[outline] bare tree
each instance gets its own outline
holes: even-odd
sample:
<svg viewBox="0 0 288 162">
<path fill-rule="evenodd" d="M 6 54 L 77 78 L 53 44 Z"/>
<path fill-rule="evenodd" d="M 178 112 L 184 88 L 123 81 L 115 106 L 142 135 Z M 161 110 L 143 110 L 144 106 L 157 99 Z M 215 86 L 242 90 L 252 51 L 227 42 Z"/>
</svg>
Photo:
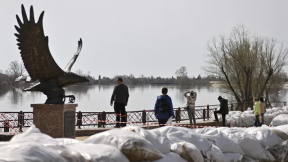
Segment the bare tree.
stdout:
<svg viewBox="0 0 288 162">
<path fill-rule="evenodd" d="M 177 76 L 178 77 L 187 77 L 187 72 L 188 74 L 187 69 L 187 68 L 183 66 L 182 67 L 175 72 L 175 73 Z"/>
<path fill-rule="evenodd" d="M 187 75 L 188 74 L 187 69 L 186 67 L 182 66 L 182 67 L 175 72 L 175 73 L 177 76 L 177 80 L 178 84 L 182 86 L 185 85 L 189 85 L 189 79 Z"/>
<path fill-rule="evenodd" d="M 283 66 L 286 64 L 285 59 L 287 56 L 288 52 L 287 48 L 283 48 L 283 44 L 278 44 L 276 40 L 257 36 L 250 36 L 249 32 L 242 26 L 234 28 L 229 38 L 223 36 L 218 39 L 213 39 L 212 43 L 207 45 L 209 53 L 208 58 L 208 62 L 209 66 L 204 68 L 208 73 L 215 74 L 222 78 L 225 85 L 224 86 L 235 99 L 238 103 L 249 102 L 249 103 L 253 101 L 253 97 L 259 97 L 264 95 L 264 92 L 269 93 L 269 87 L 267 90 L 267 86 L 270 85 L 273 78 L 279 78 L 279 75 L 282 71 Z"/>
<path fill-rule="evenodd" d="M 75 73 L 80 76 L 84 76 L 84 74 L 83 70 L 79 69 L 77 69 Z"/>
<path fill-rule="evenodd" d="M 26 71 L 26 70 L 23 63 L 19 63 L 16 61 L 12 61 L 9 65 L 8 71 L 7 69 L 6 72 L 6 76 L 7 74 L 9 78 L 13 83 L 14 85 L 15 80 L 17 77 L 25 75 Z"/>
</svg>

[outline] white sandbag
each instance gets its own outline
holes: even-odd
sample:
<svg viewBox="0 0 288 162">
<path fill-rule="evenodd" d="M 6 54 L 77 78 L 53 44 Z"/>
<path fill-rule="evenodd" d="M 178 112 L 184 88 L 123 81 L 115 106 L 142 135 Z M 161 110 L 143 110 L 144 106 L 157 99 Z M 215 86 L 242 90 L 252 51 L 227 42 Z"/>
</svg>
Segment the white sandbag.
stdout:
<svg viewBox="0 0 288 162">
<path fill-rule="evenodd" d="M 186 142 L 178 142 L 171 145 L 171 151 L 178 154 L 179 155 L 184 159 L 188 161 L 189 162 L 204 162 L 204 160 L 203 156 L 199 150 L 198 150 L 196 146 L 190 143 Z"/>
<path fill-rule="evenodd" d="M 284 132 L 278 129 L 272 129 L 270 130 L 278 136 L 278 137 L 284 141 L 288 140 L 288 135 Z"/>
<path fill-rule="evenodd" d="M 288 161 L 288 155 L 287 157 L 288 151 L 288 141 L 285 141 L 269 149 L 269 151 L 273 156 L 275 159 L 275 161 L 279 162 L 283 162 Z"/>
<path fill-rule="evenodd" d="M 155 148 L 160 151 L 160 152 L 164 154 L 170 152 L 170 148 L 169 139 L 168 141 L 167 137 L 162 136 L 158 136 L 154 133 L 150 131 L 148 131 L 140 127 L 136 126 L 127 126 L 123 128 L 120 129 L 128 130 L 134 132 L 143 137 L 150 142 L 151 142 L 154 147 Z"/>
<path fill-rule="evenodd" d="M 207 152 L 209 152 L 209 157 L 213 159 L 217 154 L 219 152 L 211 152 L 212 147 L 212 143 L 206 138 L 188 128 L 178 127 L 177 127 L 168 126 L 160 128 L 151 130 L 160 136 L 166 136 L 169 140 L 171 144 L 179 142 L 186 142 L 194 144 L 203 155 L 203 156 L 207 156 Z M 223 157 L 224 159 L 224 155 L 222 153 Z"/>
<path fill-rule="evenodd" d="M 244 155 L 242 159 L 242 162 L 259 162 L 259 160 L 252 158 L 248 156 L 246 156 Z"/>
<path fill-rule="evenodd" d="M 218 129 L 214 127 L 203 127 L 205 128 L 200 128 L 195 130 L 195 132 L 202 134 L 216 135 L 217 133 L 216 131 L 215 134 L 213 134 L 211 133 L 215 131 L 214 130 Z"/>
<path fill-rule="evenodd" d="M 96 134 L 84 140 L 84 143 L 103 144 L 105 144 L 113 146 L 117 148 L 131 161 L 154 161 L 163 158 L 163 154 L 161 152 L 154 148 L 152 144 L 144 138 L 139 135 L 136 133 L 127 130 L 121 129 L 114 129 L 112 130 L 111 130 Z"/>
<path fill-rule="evenodd" d="M 165 124 L 168 125 L 172 125 L 172 117 L 170 117 Z"/>
<path fill-rule="evenodd" d="M 56 141 L 58 145 L 64 145 L 78 143 L 82 141 L 80 141 L 75 139 L 67 138 L 55 138 L 55 142 Z"/>
<path fill-rule="evenodd" d="M 201 135 L 204 137 L 205 137 L 215 144 L 216 146 L 220 148 L 220 150 L 224 153 L 239 153 L 244 154 L 244 153 L 241 148 L 236 142 L 232 140 L 219 130 L 218 129 L 214 129 L 214 130 L 207 131 L 207 132 Z M 223 128 L 222 130 L 224 130 Z"/>
<path fill-rule="evenodd" d="M 36 125 L 32 125 L 32 126 L 28 128 L 25 132 L 18 134 L 12 137 L 11 142 L 24 142 L 31 141 L 39 143 L 48 144 L 57 144 L 57 140 L 56 142 L 55 139 L 48 135 L 43 133 L 41 133 L 39 129 L 34 126 Z"/>
<path fill-rule="evenodd" d="M 277 116 L 271 121 L 271 125 L 275 127 L 276 126 L 278 126 L 288 124 L 288 114 L 282 114 Z"/>
<path fill-rule="evenodd" d="M 194 144 L 199 150 L 204 152 L 207 151 L 211 149 L 212 143 L 207 140 L 206 138 L 201 136 L 201 134 L 194 132 L 187 128 L 178 127 L 166 126 L 167 127 L 159 128 L 160 132 L 162 132 L 162 136 L 164 136 L 166 135 L 169 140 L 171 144 L 178 142 L 188 142 Z"/>
<path fill-rule="evenodd" d="M 8 142 L 5 144 L 2 143 L 0 147 L 0 161 L 5 162 L 55 162 L 70 162 L 66 160 L 66 159 L 59 155 L 58 151 L 48 147 L 46 147 L 40 144 L 33 142 L 30 141 L 28 144 L 28 142 L 24 143 L 14 142 Z"/>
<path fill-rule="evenodd" d="M 252 112 L 252 114 L 245 114 L 241 115 L 242 125 L 244 127 L 250 127 L 254 125 L 255 120 L 255 116 Z"/>
<path fill-rule="evenodd" d="M 284 125 L 278 126 L 277 127 L 273 127 L 273 129 L 276 129 L 281 131 L 287 134 L 288 134 L 288 124 Z"/>
<path fill-rule="evenodd" d="M 241 161 L 243 157 L 243 155 L 239 153 L 224 153 L 225 161 L 226 162 L 241 162 Z"/>
<path fill-rule="evenodd" d="M 224 162 L 225 160 L 225 159 L 224 155 L 218 147 L 214 145 L 212 145 L 211 150 L 206 152 L 206 156 L 209 161 L 212 162 Z"/>
<path fill-rule="evenodd" d="M 172 152 L 168 152 L 170 153 L 166 153 L 162 159 L 155 161 L 153 162 L 187 162 L 187 161 L 177 154 Z"/>
<path fill-rule="evenodd" d="M 259 141 L 247 133 L 243 131 L 235 129 L 226 129 L 225 131 L 221 131 L 225 134 L 231 139 L 237 143 L 239 144 L 245 154 L 250 157 L 257 159 L 263 160 L 268 158 L 264 150 Z"/>
<path fill-rule="evenodd" d="M 129 161 L 125 155 L 123 154 L 115 147 L 103 144 L 91 144 L 77 143 L 73 143 L 75 144 L 70 144 L 65 146 L 67 150 L 61 152 L 61 155 L 66 157 L 67 158 L 72 157 L 68 160 L 72 162 L 75 158 L 72 156 L 68 156 L 72 154 L 78 153 L 78 155 L 82 155 L 87 162 L 129 162 Z M 76 162 L 83 162 L 81 161 L 73 161 Z"/>
<path fill-rule="evenodd" d="M 252 130 L 246 130 L 247 133 L 254 137 L 260 142 L 262 146 L 266 148 L 270 148 L 284 141 L 278 137 L 274 132 L 269 129 L 263 127 L 259 127 Z"/>
<path fill-rule="evenodd" d="M 265 153 L 267 157 L 268 158 L 263 161 L 265 161 L 274 162 L 275 160 L 274 156 L 269 152 L 271 151 L 265 150 Z"/>
</svg>

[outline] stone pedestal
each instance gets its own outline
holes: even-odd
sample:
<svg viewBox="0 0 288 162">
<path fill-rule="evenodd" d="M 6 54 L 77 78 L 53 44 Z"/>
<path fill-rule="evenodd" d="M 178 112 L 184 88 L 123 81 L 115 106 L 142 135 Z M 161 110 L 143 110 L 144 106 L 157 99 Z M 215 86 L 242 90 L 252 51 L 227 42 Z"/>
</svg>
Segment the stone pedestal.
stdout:
<svg viewBox="0 0 288 162">
<path fill-rule="evenodd" d="M 75 138 L 76 133 L 75 132 L 75 115 L 77 104 L 31 104 L 31 107 L 33 107 L 33 122 L 38 129 L 43 133 L 47 134 L 54 138 L 63 138 L 61 137 L 70 138 Z"/>
</svg>

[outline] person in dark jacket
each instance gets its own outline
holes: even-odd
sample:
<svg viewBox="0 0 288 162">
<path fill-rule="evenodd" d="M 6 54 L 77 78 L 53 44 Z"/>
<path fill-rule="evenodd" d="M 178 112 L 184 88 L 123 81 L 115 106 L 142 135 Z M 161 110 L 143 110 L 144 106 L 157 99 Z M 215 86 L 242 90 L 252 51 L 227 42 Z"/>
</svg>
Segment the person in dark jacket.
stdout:
<svg viewBox="0 0 288 162">
<path fill-rule="evenodd" d="M 170 96 L 167 95 L 168 91 L 169 90 L 165 87 L 163 88 L 162 89 L 162 95 L 158 96 L 155 105 L 154 110 L 156 118 L 157 119 L 158 119 L 159 124 L 166 124 L 166 123 L 170 117 L 175 118 L 172 101 L 170 97 Z M 166 125 L 159 125 L 161 127 Z"/>
<path fill-rule="evenodd" d="M 113 93 L 111 97 L 110 105 L 112 106 L 114 100 L 114 110 L 116 114 L 116 122 L 118 122 L 120 121 L 120 115 L 121 117 L 121 121 L 123 122 L 127 122 L 127 120 L 125 106 L 127 106 L 129 96 L 129 92 L 128 88 L 124 83 L 123 85 L 123 80 L 122 78 L 118 78 L 116 81 L 116 83 L 119 85 L 115 86 Z M 117 123 L 115 127 L 119 128 L 121 124 Z M 121 126 L 124 127 L 126 126 L 126 123 L 122 123 Z"/>
<path fill-rule="evenodd" d="M 224 127 L 225 125 L 225 117 L 227 113 L 228 115 L 228 100 L 225 99 L 220 96 L 219 95 L 218 99 L 220 103 L 220 110 L 216 111 L 214 111 L 214 115 L 215 119 L 214 121 L 219 121 L 218 118 L 217 114 L 221 114 L 222 116 L 222 123 Z"/>
</svg>

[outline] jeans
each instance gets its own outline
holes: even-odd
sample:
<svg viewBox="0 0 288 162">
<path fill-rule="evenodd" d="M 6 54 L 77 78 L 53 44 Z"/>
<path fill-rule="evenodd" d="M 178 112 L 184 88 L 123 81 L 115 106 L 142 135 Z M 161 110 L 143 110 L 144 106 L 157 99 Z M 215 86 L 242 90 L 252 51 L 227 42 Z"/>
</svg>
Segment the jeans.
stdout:
<svg viewBox="0 0 288 162">
<path fill-rule="evenodd" d="M 224 114 L 220 111 L 214 111 L 214 117 L 216 121 L 219 121 L 218 118 L 217 114 L 221 114 L 222 116 L 222 126 L 225 126 L 225 120 L 226 114 Z"/>
<path fill-rule="evenodd" d="M 121 117 L 121 121 L 123 122 L 127 122 L 126 112 L 125 107 L 125 103 L 114 103 L 114 110 L 116 114 L 116 121 L 120 122 L 118 121 L 120 121 L 120 117 Z M 121 125 L 122 127 L 126 126 L 126 123 L 122 123 Z M 119 127 L 120 125 L 120 123 L 116 123 L 116 126 Z"/>
<path fill-rule="evenodd" d="M 195 109 L 188 108 L 187 111 L 189 117 L 190 125 L 192 125 L 192 121 L 193 119 L 193 124 L 196 125 L 195 113 Z"/>
<path fill-rule="evenodd" d="M 262 121 L 261 125 L 262 124 L 264 124 L 264 113 L 261 113 Z"/>
<path fill-rule="evenodd" d="M 259 119 L 259 115 L 255 115 L 255 121 L 254 126 L 259 127 L 257 126 L 261 126 L 260 120 Z"/>
</svg>

